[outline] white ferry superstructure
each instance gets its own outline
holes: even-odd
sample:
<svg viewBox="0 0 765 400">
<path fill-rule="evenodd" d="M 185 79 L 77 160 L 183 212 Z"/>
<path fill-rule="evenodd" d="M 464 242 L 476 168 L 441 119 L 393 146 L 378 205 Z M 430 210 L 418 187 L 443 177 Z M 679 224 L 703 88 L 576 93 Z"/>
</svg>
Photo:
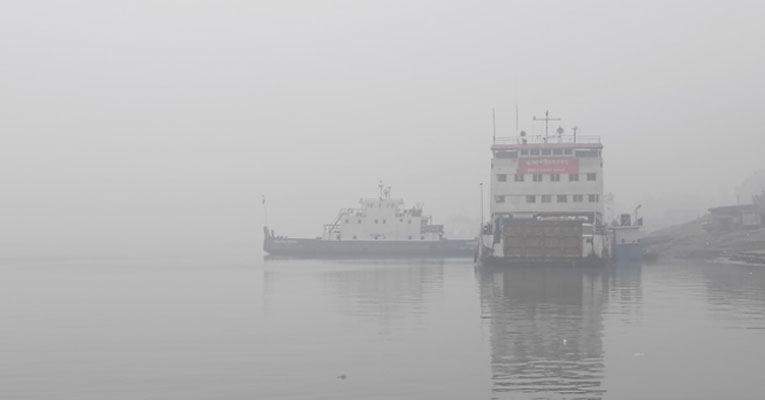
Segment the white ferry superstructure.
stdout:
<svg viewBox="0 0 765 400">
<path fill-rule="evenodd" d="M 598 136 L 563 135 L 560 128 L 557 135 L 526 136 L 522 131 L 518 137 L 496 138 L 492 146 L 490 197 L 490 220 L 482 227 L 479 242 L 479 257 L 482 263 L 499 264 L 552 263 L 577 264 L 600 264 L 609 259 L 610 240 L 604 219 L 604 203 L 603 146 Z"/>
<path fill-rule="evenodd" d="M 473 239 L 449 239 L 445 238 L 444 225 L 433 224 L 432 217 L 424 214 L 421 206 L 405 207 L 403 199 L 391 197 L 390 188 L 379 184 L 380 193 L 378 198 L 360 199 L 358 208 L 345 208 L 340 210 L 333 223 L 324 225 L 322 236 L 314 239 L 296 238 L 276 235 L 270 228 L 264 226 L 264 252 L 271 256 L 306 257 L 315 258 L 356 257 L 372 257 L 376 258 L 397 257 L 449 258 L 453 257 L 473 258 L 477 250 L 477 241 Z"/>
</svg>

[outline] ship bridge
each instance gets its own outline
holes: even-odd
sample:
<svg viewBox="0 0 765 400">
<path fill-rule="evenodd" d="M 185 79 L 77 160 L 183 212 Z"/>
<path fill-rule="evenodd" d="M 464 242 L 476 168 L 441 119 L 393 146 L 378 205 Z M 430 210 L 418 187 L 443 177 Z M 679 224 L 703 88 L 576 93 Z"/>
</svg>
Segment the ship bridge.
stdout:
<svg viewBox="0 0 765 400">
<path fill-rule="evenodd" d="M 557 135 L 549 135 L 506 137 L 496 137 L 492 146 L 491 183 L 491 215 L 502 215 L 519 218 L 547 215 L 587 215 L 593 222 L 597 220 L 601 221 L 604 214 L 603 189 L 603 164 L 602 153 L 603 147 L 600 136 L 562 135 L 560 128 Z"/>
</svg>

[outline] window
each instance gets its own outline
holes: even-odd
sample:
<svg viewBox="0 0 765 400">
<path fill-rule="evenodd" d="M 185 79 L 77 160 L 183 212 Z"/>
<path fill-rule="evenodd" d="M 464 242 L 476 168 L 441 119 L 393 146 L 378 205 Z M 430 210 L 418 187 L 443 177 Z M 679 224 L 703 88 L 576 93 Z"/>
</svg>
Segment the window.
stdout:
<svg viewBox="0 0 765 400">
<path fill-rule="evenodd" d="M 527 195 L 526 198 L 526 202 L 529 203 L 536 203 L 536 196 L 534 195 Z"/>
<path fill-rule="evenodd" d="M 402 217 L 399 221 L 403 223 L 403 219 Z"/>
<path fill-rule="evenodd" d="M 378 224 L 378 220 L 376 218 L 375 220 L 375 224 Z"/>
<path fill-rule="evenodd" d="M 599 150 L 579 150 L 575 153 L 577 157 L 598 157 L 600 154 Z"/>
<path fill-rule="evenodd" d="M 551 203 L 552 199 L 552 195 L 542 195 L 541 198 L 541 202 L 544 203 Z"/>
<path fill-rule="evenodd" d="M 561 149 L 554 149 L 553 152 L 554 155 L 561 155 L 563 154 L 563 150 Z"/>
<path fill-rule="evenodd" d="M 543 179 L 543 175 L 541 174 L 533 174 L 533 181 L 536 182 L 542 182 Z"/>
<path fill-rule="evenodd" d="M 410 236 L 412 235 L 408 236 L 408 240 L 412 240 L 412 236 Z"/>
<path fill-rule="evenodd" d="M 362 222 L 362 221 L 360 218 L 357 222 L 359 223 L 357 224 L 361 224 Z"/>
<path fill-rule="evenodd" d="M 497 181 L 502 182 L 506 182 L 507 180 L 507 175 L 505 174 L 498 174 L 497 177 Z"/>
<path fill-rule="evenodd" d="M 572 155 L 573 153 L 572 149 L 565 149 L 564 152 L 565 155 Z"/>
<path fill-rule="evenodd" d="M 573 195 L 573 202 L 578 203 L 584 202 L 583 201 L 583 195 L 579 195 L 581 194 L 577 195 Z"/>
<path fill-rule="evenodd" d="M 386 224 L 386 220 L 384 218 L 382 221 L 383 224 Z"/>
<path fill-rule="evenodd" d="M 524 180 L 524 175 L 522 174 L 515 174 L 514 177 L 515 182 L 523 182 Z"/>
<path fill-rule="evenodd" d="M 425 239 L 424 235 L 421 235 L 420 240 L 424 240 Z"/>
<path fill-rule="evenodd" d="M 567 195 L 557 195 L 557 202 L 560 203 L 566 203 L 568 198 Z"/>
<path fill-rule="evenodd" d="M 542 155 L 551 155 L 551 149 L 542 149 L 541 152 Z"/>
<path fill-rule="evenodd" d="M 345 224 L 349 224 L 349 219 L 345 219 Z"/>
<path fill-rule="evenodd" d="M 540 154 L 540 150 L 538 149 L 532 149 L 530 152 L 531 155 L 538 155 Z"/>
<path fill-rule="evenodd" d="M 596 181 L 597 178 L 597 174 L 595 173 L 587 173 L 587 180 L 590 181 Z"/>
<path fill-rule="evenodd" d="M 599 195 L 595 194 L 590 194 L 588 197 L 588 201 L 592 203 L 595 203 L 599 201 Z"/>
<path fill-rule="evenodd" d="M 495 158 L 502 159 L 518 158 L 517 157 L 517 152 L 502 151 L 498 151 L 494 153 Z"/>
<path fill-rule="evenodd" d="M 505 201 L 505 196 L 497 195 L 499 196 L 495 196 L 495 202 L 498 203 L 504 203 Z"/>
<path fill-rule="evenodd" d="M 551 174 L 550 179 L 553 182 L 559 182 L 560 180 L 560 174 Z"/>
<path fill-rule="evenodd" d="M 412 222 L 410 218 L 408 221 L 408 224 L 411 224 Z"/>
<path fill-rule="evenodd" d="M 521 151 L 521 155 L 528 155 L 529 153 L 530 152 L 526 149 L 522 149 Z"/>
<path fill-rule="evenodd" d="M 569 181 L 573 182 L 575 181 L 579 181 L 579 174 L 569 174 Z"/>
</svg>

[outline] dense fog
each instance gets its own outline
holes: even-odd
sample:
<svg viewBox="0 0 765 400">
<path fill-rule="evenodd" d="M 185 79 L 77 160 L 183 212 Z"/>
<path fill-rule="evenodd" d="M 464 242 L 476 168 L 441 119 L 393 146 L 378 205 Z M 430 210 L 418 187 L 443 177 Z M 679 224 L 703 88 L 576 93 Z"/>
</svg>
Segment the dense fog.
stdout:
<svg viewBox="0 0 765 400">
<path fill-rule="evenodd" d="M 3 255 L 57 256 L 259 255 L 264 214 L 261 199 L 266 196 L 269 224 L 283 234 L 312 237 L 344 207 L 353 207 L 360 197 L 376 196 L 379 179 L 410 204 L 423 202 L 426 212 L 455 230 L 478 228 L 479 183 L 488 181 L 494 107 L 498 137 L 516 134 L 516 104 L 520 129 L 539 134 L 544 127 L 531 119 L 550 111 L 567 131 L 578 125 L 580 135 L 602 135 L 606 189 L 625 210 L 642 203 L 647 225 L 654 229 L 695 218 L 709 206 L 734 203 L 743 181 L 763 165 L 761 115 L 765 102 L 764 3 L 753 1 L 706 2 L 692 1 L 512 1 L 380 1 L 143 1 L 47 1 L 5 2 L 0 5 L 0 152 Z"/>
</svg>

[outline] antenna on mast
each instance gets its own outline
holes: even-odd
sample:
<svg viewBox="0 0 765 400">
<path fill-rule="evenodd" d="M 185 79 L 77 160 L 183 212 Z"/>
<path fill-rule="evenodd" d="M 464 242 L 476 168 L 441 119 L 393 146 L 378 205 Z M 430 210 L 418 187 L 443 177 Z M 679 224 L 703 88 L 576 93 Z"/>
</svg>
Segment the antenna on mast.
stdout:
<svg viewBox="0 0 765 400">
<path fill-rule="evenodd" d="M 482 181 L 479 185 L 480 191 L 480 224 L 482 230 L 484 223 L 484 210 L 483 189 L 483 185 Z"/>
<path fill-rule="evenodd" d="M 516 118 L 515 123 L 516 137 L 519 133 L 519 107 L 517 103 L 515 105 L 515 110 Z"/>
<path fill-rule="evenodd" d="M 267 227 L 268 225 L 268 215 L 267 210 L 266 199 L 265 195 L 262 195 L 262 203 L 264 215 L 264 226 Z"/>
<path fill-rule="evenodd" d="M 496 127 L 495 110 L 496 109 L 492 108 L 492 114 L 493 132 L 493 143 L 491 144 L 496 144 Z"/>
<path fill-rule="evenodd" d="M 549 110 L 547 110 L 544 118 L 537 118 L 535 115 L 533 118 L 534 121 L 544 121 L 545 123 L 545 138 L 549 137 L 549 122 L 552 121 L 559 121 L 562 119 L 560 118 L 550 118 L 549 115 Z"/>
</svg>

